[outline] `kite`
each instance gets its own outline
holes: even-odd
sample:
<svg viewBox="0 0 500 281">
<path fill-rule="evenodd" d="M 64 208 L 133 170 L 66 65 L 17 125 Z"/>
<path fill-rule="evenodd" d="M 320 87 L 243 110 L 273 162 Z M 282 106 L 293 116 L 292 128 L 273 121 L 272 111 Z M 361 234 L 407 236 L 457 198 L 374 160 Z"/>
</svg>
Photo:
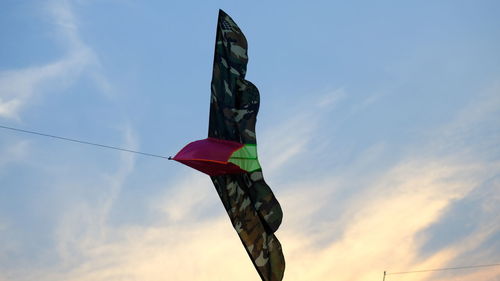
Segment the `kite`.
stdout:
<svg viewBox="0 0 500 281">
<path fill-rule="evenodd" d="M 262 170 L 258 160 L 255 127 L 260 100 L 258 88 L 245 78 L 247 62 L 247 41 L 239 27 L 224 11 L 219 10 L 211 88 L 210 111 L 208 138 L 190 143 L 177 153 L 172 159 L 205 173 L 210 176 L 230 219 L 259 275 L 263 281 L 282 281 L 285 267 L 285 262 L 280 243 L 274 234 L 282 220 L 282 210 L 272 191 L 263 178 Z"/>
</svg>

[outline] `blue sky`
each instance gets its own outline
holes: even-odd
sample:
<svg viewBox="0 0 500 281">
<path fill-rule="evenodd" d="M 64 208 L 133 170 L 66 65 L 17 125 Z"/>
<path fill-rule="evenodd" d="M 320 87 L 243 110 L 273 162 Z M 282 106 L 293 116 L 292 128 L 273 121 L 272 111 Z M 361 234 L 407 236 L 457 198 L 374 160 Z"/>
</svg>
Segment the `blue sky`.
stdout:
<svg viewBox="0 0 500 281">
<path fill-rule="evenodd" d="M 261 91 L 261 106 L 257 128 L 261 162 L 267 180 L 284 209 L 284 221 L 277 234 L 283 246 L 287 265 L 285 280 L 378 280 L 384 270 L 391 272 L 500 262 L 500 122 L 500 4 L 496 1 L 316 1 L 234 2 L 79 0 L 55 1 L 1 1 L 0 15 L 0 124 L 169 156 L 193 140 L 207 137 L 209 90 L 218 8 L 224 9 L 239 25 L 249 41 L 248 79 Z M 245 253 L 207 176 L 170 161 L 62 142 L 3 130 L 0 134 L 0 280 L 258 280 L 258 276 Z M 387 276 L 386 280 L 499 280 L 499 267 L 472 270 Z"/>
</svg>

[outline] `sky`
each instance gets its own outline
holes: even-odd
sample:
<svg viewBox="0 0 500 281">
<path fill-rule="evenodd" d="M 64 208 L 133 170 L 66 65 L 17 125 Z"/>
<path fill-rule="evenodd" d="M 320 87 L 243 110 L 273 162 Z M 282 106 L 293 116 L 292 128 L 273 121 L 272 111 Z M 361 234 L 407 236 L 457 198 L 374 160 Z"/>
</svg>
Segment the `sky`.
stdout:
<svg viewBox="0 0 500 281">
<path fill-rule="evenodd" d="M 166 156 L 173 155 L 188 142 L 207 137 L 210 84 L 217 15 L 220 8 L 230 14 L 248 38 L 249 52 L 247 78 L 260 89 L 261 103 L 257 126 L 260 162 L 266 179 L 284 210 L 283 222 L 276 234 L 282 245 L 287 265 L 284 280 L 320 281 L 329 280 L 380 281 L 387 270 L 386 281 L 500 281 L 500 267 L 403 274 L 390 273 L 440 268 L 500 263 L 500 82 L 500 2 L 492 0 L 463 1 L 189 1 L 79 0 L 0 1 L 0 125 L 30 130 Z M 209 177 L 172 161 L 70 143 L 1 129 L 0 134 L 0 281 L 199 280 L 260 280 L 228 218 Z"/>
</svg>

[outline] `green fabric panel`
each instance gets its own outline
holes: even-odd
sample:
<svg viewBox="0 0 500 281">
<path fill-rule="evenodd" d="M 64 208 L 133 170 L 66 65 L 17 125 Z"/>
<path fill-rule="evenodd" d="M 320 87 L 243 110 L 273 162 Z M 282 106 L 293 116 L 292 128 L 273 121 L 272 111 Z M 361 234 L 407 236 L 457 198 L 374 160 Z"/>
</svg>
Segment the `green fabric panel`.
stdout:
<svg viewBox="0 0 500 281">
<path fill-rule="evenodd" d="M 238 166 L 242 169 L 246 171 L 250 172 L 261 169 L 261 167 L 258 161 L 257 153 L 257 149 L 255 144 L 245 144 L 243 147 L 233 153 L 228 161 Z"/>
</svg>

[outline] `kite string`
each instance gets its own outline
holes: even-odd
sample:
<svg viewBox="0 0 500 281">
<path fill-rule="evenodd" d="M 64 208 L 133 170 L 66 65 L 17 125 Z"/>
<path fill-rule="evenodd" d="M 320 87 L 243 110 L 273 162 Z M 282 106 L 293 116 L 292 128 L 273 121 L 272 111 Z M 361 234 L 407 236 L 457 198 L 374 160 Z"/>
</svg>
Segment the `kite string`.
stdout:
<svg viewBox="0 0 500 281">
<path fill-rule="evenodd" d="M 64 137 L 48 134 L 34 131 L 21 129 L 0 125 L 0 128 L 14 131 L 32 134 L 47 137 L 66 141 L 95 146 L 103 148 L 111 149 L 116 150 L 132 153 L 138 154 L 146 156 L 161 158 L 170 160 L 173 158 L 155 154 L 142 152 L 129 149 L 122 148 L 114 146 L 105 145 L 97 143 L 90 142 L 76 139 Z"/>
</svg>

